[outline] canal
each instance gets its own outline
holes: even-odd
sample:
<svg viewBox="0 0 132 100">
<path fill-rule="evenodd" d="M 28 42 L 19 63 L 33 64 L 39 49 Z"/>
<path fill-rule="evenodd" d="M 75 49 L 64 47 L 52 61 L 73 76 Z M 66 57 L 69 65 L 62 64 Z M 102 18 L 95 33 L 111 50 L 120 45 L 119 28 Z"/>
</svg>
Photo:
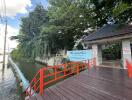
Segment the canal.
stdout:
<svg viewBox="0 0 132 100">
<path fill-rule="evenodd" d="M 24 97 L 24 93 L 22 93 L 22 87 L 20 85 L 20 79 L 17 78 L 16 74 L 12 68 L 12 66 L 8 65 L 7 59 L 7 55 L 6 58 L 6 63 L 4 71 L 3 69 L 3 65 L 4 64 L 0 63 L 0 100 L 24 100 L 25 96 Z M 15 62 L 19 67 L 26 79 L 30 81 L 28 82 L 30 82 L 36 73 L 39 69 L 45 66 L 46 65 L 38 63 L 34 62 L 22 61 L 17 62 L 19 61 L 15 61 Z M 0 61 L 1 63 L 3 58 L 1 55 L 0 57 Z"/>
<path fill-rule="evenodd" d="M 25 95 L 22 90 L 22 87 L 20 85 L 21 80 L 19 79 L 18 78 L 16 74 L 11 65 L 8 64 L 8 67 L 7 65 L 8 61 L 7 63 L 7 55 L 6 58 L 6 65 L 4 71 L 2 68 L 2 63 L 0 63 L 0 100 L 25 100 Z M 34 76 L 38 71 L 40 68 L 45 67 L 46 67 L 46 64 L 42 64 L 37 62 L 21 61 L 15 61 L 16 65 L 18 65 L 19 68 L 27 80 L 30 82 Z M 60 80 L 55 82 L 45 87 L 46 88 L 56 83 L 57 82 L 64 80 L 62 79 Z M 53 69 L 51 69 L 47 71 L 46 74 L 53 72 Z M 1 55 L 0 58 L 0 62 L 1 62 L 3 57 Z M 52 76 L 47 79 L 45 81 L 53 78 Z"/>
</svg>

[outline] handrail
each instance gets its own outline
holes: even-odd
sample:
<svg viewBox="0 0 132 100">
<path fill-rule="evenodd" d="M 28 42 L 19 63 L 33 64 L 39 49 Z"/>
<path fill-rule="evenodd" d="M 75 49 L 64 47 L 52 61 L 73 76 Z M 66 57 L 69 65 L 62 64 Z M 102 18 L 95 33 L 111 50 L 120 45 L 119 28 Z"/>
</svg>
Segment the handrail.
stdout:
<svg viewBox="0 0 132 100">
<path fill-rule="evenodd" d="M 44 91 L 44 87 L 52 83 L 53 82 L 55 82 L 68 76 L 74 74 L 79 74 L 80 71 L 85 70 L 88 66 L 88 70 L 92 65 L 96 66 L 96 60 L 94 57 L 93 59 L 85 60 L 78 62 L 71 62 L 57 65 L 53 66 L 50 66 L 46 68 L 45 67 L 40 69 L 34 77 L 30 83 L 30 84 L 26 90 L 26 96 L 29 96 L 30 97 L 37 92 L 42 95 Z M 46 71 L 50 69 L 53 69 L 53 72 L 51 73 L 45 74 L 45 70 Z M 46 78 L 50 77 L 52 76 L 53 78 L 47 81 L 46 82 Z M 35 91 L 32 91 L 33 90 Z"/>
</svg>

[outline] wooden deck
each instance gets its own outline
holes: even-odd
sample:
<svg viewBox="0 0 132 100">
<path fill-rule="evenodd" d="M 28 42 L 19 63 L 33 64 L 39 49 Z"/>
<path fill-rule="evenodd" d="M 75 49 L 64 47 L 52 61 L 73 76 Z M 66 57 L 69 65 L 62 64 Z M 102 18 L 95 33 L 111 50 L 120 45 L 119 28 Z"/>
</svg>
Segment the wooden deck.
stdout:
<svg viewBox="0 0 132 100">
<path fill-rule="evenodd" d="M 56 84 L 57 85 L 52 86 L 45 90 L 43 96 L 38 95 L 38 94 L 34 97 L 33 97 L 28 100 L 132 100 L 132 79 L 128 79 L 126 71 L 118 69 L 115 69 L 109 68 L 100 67 L 95 70 L 96 69 L 92 69 L 84 71 L 79 74 L 65 80 L 61 82 Z"/>
</svg>

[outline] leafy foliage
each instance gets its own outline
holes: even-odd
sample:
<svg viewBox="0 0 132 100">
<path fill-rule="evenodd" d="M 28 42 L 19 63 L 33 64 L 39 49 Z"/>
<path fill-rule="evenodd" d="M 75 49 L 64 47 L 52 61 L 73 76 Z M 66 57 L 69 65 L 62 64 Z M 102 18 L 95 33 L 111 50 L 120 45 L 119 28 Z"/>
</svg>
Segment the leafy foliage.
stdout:
<svg viewBox="0 0 132 100">
<path fill-rule="evenodd" d="M 108 45 L 103 51 L 102 49 L 103 57 L 104 58 L 108 60 L 110 60 L 121 59 L 121 44 L 117 43 L 116 44 Z"/>
<path fill-rule="evenodd" d="M 105 24 L 110 23 L 128 23 L 132 21 L 132 1 L 130 0 L 48 0 L 50 5 L 48 9 L 49 10 L 45 10 L 42 5 L 37 5 L 35 9 L 31 12 L 30 12 L 28 16 L 22 18 L 21 21 L 22 22 L 20 32 L 18 36 L 14 37 L 11 38 L 13 39 L 17 39 L 19 42 L 19 50 L 23 51 L 23 56 L 35 58 L 36 56 L 40 56 L 48 55 L 52 53 L 56 53 L 57 51 L 61 49 L 70 50 L 72 49 L 76 41 L 77 40 L 84 35 L 87 35 L 91 33 Z M 81 48 L 82 50 L 82 47 L 78 47 Z"/>
<path fill-rule="evenodd" d="M 31 12 L 30 11 L 29 16 L 25 17 L 22 18 L 21 21 L 22 22 L 20 31 L 19 35 L 11 38 L 12 39 L 17 39 L 19 43 L 19 49 L 23 51 L 23 56 L 30 58 L 30 57 L 35 58 L 37 56 L 39 56 L 44 53 L 44 44 L 43 39 L 44 41 L 43 37 L 44 38 L 41 34 L 41 27 L 45 25 L 48 21 L 48 17 L 46 15 L 47 11 L 42 7 L 44 6 L 38 5 L 37 5 L 35 9 L 33 9 L 35 10 Z"/>
</svg>

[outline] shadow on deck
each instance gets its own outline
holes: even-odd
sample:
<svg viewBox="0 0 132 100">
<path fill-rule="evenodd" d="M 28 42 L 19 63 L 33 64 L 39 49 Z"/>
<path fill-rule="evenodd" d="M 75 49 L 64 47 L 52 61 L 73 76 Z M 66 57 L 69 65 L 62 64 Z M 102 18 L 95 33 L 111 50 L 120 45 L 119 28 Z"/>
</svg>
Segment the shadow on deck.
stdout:
<svg viewBox="0 0 132 100">
<path fill-rule="evenodd" d="M 44 90 L 44 93 L 41 97 L 38 93 L 35 97 L 33 97 L 28 100 L 132 100 L 132 79 L 128 79 L 126 70 L 108 68 L 102 67 L 98 67 L 100 68 L 94 69 L 95 68 L 88 70 L 84 71 L 79 74 L 65 80 L 59 83 Z"/>
</svg>

